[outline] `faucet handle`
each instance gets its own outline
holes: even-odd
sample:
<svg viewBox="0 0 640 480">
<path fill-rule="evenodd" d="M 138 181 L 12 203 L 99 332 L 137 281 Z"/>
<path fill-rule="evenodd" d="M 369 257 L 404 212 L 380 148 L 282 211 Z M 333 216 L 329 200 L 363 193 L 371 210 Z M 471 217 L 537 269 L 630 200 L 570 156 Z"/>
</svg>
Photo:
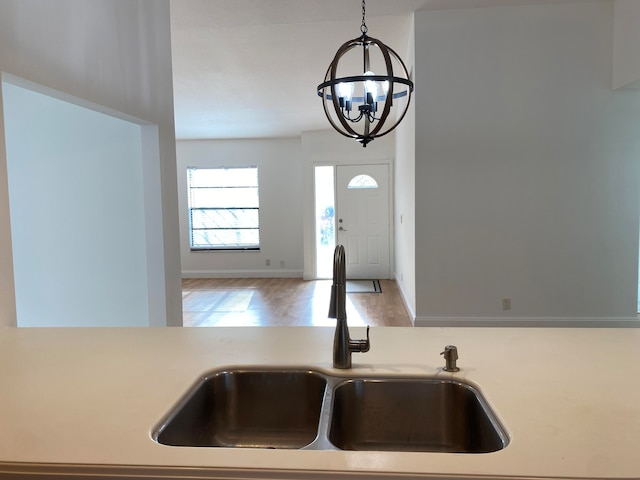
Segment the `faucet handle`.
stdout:
<svg viewBox="0 0 640 480">
<path fill-rule="evenodd" d="M 366 336 L 366 340 L 360 342 L 364 342 L 363 345 L 363 349 L 361 349 L 361 352 L 365 352 L 369 351 L 370 347 L 370 340 L 369 333 L 370 327 L 371 326 L 367 325 Z"/>
<path fill-rule="evenodd" d="M 369 326 L 367 326 L 366 335 L 366 339 L 356 340 L 350 340 L 349 348 L 351 352 L 358 352 L 362 353 L 367 352 L 370 350 Z"/>
</svg>

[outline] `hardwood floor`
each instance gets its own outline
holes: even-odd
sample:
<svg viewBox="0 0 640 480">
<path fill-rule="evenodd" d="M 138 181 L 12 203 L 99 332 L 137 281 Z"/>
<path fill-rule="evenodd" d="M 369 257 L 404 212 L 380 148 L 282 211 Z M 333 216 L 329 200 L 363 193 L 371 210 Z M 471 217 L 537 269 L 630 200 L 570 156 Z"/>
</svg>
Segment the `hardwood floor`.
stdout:
<svg viewBox="0 0 640 480">
<path fill-rule="evenodd" d="M 232 326 L 335 326 L 335 320 L 327 317 L 330 297 L 331 280 L 305 281 L 301 279 L 285 278 L 235 278 L 231 279 L 183 279 L 183 315 L 185 327 Z M 380 280 L 382 293 L 347 293 L 347 318 L 349 326 L 411 326 L 411 322 L 396 284 L 394 280 Z"/>
</svg>

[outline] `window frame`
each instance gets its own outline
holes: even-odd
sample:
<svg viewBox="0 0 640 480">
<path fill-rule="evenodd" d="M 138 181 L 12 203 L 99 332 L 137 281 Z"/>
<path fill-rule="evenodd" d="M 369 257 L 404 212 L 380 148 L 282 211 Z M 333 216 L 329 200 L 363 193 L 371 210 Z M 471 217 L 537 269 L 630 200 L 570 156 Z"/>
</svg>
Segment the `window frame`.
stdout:
<svg viewBox="0 0 640 480">
<path fill-rule="evenodd" d="M 257 165 L 243 165 L 241 166 L 188 166 L 186 170 L 187 180 L 187 198 L 188 220 L 189 247 L 191 252 L 232 251 L 260 251 L 261 246 L 260 239 L 260 203 L 259 170 Z M 193 225 L 194 211 L 198 211 L 210 210 L 217 210 L 229 212 L 236 210 L 256 210 L 257 226 L 249 228 L 237 227 L 218 228 L 217 230 L 229 230 L 233 231 L 252 230 L 257 232 L 257 243 L 237 244 L 215 244 L 211 242 L 205 245 L 198 245 L 194 246 L 194 229 Z M 235 188 L 255 189 L 256 206 L 217 206 L 205 207 L 201 206 L 197 207 L 192 206 L 194 190 L 202 189 L 222 190 Z M 255 170 L 255 185 L 239 184 L 228 185 L 192 186 L 192 171 L 205 170 L 219 170 L 223 171 L 240 169 L 249 170 Z M 208 230 L 205 228 L 195 228 L 195 230 Z M 209 228 L 209 230 L 216 230 L 215 228 Z"/>
</svg>

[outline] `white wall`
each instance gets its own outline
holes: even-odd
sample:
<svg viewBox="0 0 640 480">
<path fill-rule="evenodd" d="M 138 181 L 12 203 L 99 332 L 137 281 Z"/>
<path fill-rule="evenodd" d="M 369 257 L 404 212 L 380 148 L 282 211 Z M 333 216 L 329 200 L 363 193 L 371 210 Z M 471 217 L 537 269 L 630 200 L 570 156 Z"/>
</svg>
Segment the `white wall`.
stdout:
<svg viewBox="0 0 640 480">
<path fill-rule="evenodd" d="M 636 0 L 614 0 L 614 39 L 613 62 L 613 88 L 640 88 L 640 2 Z"/>
<path fill-rule="evenodd" d="M 177 204 L 176 166 L 170 40 L 169 0 L 57 0 L 53 2 L 34 0 L 3 0 L 0 4 L 0 70 L 132 117 L 157 125 L 158 153 L 160 165 L 161 217 L 162 235 L 157 235 L 152 250 L 158 256 L 156 264 L 163 265 L 164 291 L 153 293 L 154 298 L 165 305 L 166 319 L 151 318 L 151 324 L 181 325 L 182 315 Z M 4 141 L 0 143 L 0 325 L 15 325 L 15 315 L 12 258 L 6 172 L 6 156 Z M 0 114 L 0 132 L 4 132 L 4 123 Z M 153 147 L 146 146 L 147 154 Z"/>
<path fill-rule="evenodd" d="M 8 184 L 5 147 L 5 133 L 3 115 L 0 115 L 0 326 L 17 326 L 16 313 L 15 290 L 13 268 L 13 257 L 11 235 Z M 0 87 L 0 113 L 3 109 L 3 99 L 2 90 Z"/>
<path fill-rule="evenodd" d="M 594 3 L 416 12 L 416 33 L 416 303 L 418 324 L 501 324 L 488 319 L 497 318 L 507 324 L 635 324 L 638 265 L 640 122 L 640 91 L 612 91 L 613 3 Z M 502 298 L 511 298 L 512 311 L 502 311 Z"/>
<path fill-rule="evenodd" d="M 300 138 L 281 138 L 277 139 L 177 141 L 181 252 L 183 277 L 301 277 L 303 264 L 302 221 L 302 167 Z M 260 204 L 260 239 L 261 247 L 259 251 L 212 252 L 202 251 L 191 252 L 189 246 L 187 186 L 186 169 L 191 166 L 247 166 L 258 165 Z M 265 265 L 268 258 L 271 266 Z"/>
<path fill-rule="evenodd" d="M 366 147 L 331 130 L 312 132 L 303 132 L 300 138 L 287 138 L 232 140 L 186 140 L 177 142 L 181 251 L 183 277 L 301 277 L 314 280 L 315 274 L 313 219 L 314 210 L 313 183 L 313 164 L 356 164 L 385 162 L 392 166 L 395 145 L 393 134 L 375 140 Z M 242 166 L 257 165 L 259 169 L 260 199 L 261 251 L 215 252 L 190 252 L 189 245 L 187 187 L 186 169 L 190 166 Z M 280 267 L 280 261 L 286 262 L 284 267 Z M 268 258 L 271 262 L 270 266 L 265 265 Z"/>
<path fill-rule="evenodd" d="M 145 219 L 143 183 L 141 126 L 87 109 L 7 82 L 2 82 L 11 215 L 11 230 L 14 260 L 17 319 L 18 326 L 149 326 Z"/>
<path fill-rule="evenodd" d="M 416 210 L 415 151 L 415 133 L 416 129 L 415 108 L 415 97 L 411 102 L 406 115 L 396 130 L 396 142 L 395 183 L 394 187 L 395 201 L 395 214 L 394 218 L 395 232 L 395 278 L 411 318 L 415 319 L 416 306 L 415 285 L 416 272 L 415 268 L 416 262 L 415 221 Z M 414 20 L 412 15 L 409 31 L 407 54 L 403 58 L 409 72 L 415 71 L 415 37 Z M 420 88 L 414 93 L 420 96 Z M 414 75 L 413 81 L 418 82 Z"/>
</svg>

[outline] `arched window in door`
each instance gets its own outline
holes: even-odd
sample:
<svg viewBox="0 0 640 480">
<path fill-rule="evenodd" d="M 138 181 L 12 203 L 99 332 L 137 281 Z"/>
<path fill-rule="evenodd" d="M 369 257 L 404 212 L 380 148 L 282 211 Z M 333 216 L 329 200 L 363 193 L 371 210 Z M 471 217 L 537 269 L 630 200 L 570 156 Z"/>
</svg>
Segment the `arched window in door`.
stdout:
<svg viewBox="0 0 640 480">
<path fill-rule="evenodd" d="M 361 175 L 357 175 L 350 180 L 347 186 L 348 189 L 374 189 L 378 188 L 378 184 L 374 178 L 368 175 L 364 174 L 359 174 Z"/>
</svg>

